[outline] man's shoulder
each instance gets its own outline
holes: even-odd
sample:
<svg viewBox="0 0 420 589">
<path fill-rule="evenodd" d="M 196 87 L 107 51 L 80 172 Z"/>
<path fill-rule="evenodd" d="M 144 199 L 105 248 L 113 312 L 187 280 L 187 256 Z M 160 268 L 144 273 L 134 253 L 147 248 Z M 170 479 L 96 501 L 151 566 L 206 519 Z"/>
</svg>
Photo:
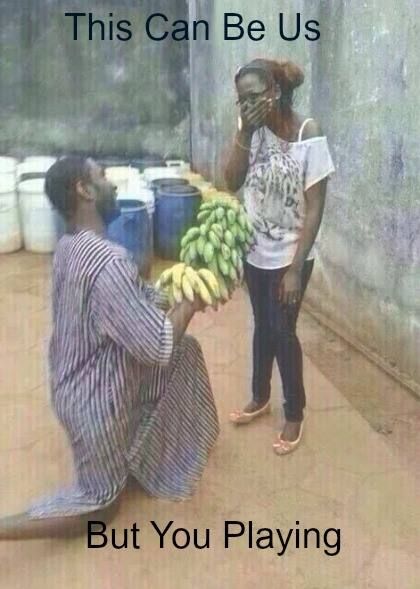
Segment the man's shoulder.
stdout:
<svg viewBox="0 0 420 589">
<path fill-rule="evenodd" d="M 61 259 L 65 258 L 69 267 L 77 268 L 77 272 L 87 275 L 95 276 L 109 264 L 118 261 L 126 261 L 128 257 L 127 251 L 122 247 L 115 243 L 90 231 L 84 231 L 71 236 L 63 237 L 56 253 L 56 258 Z"/>
</svg>

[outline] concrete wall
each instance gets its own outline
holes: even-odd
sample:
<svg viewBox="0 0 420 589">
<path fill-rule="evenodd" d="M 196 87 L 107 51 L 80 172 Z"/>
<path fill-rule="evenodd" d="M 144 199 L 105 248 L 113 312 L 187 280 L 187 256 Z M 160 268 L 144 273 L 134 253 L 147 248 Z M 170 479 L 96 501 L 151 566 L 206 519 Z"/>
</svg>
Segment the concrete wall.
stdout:
<svg viewBox="0 0 420 589">
<path fill-rule="evenodd" d="M 146 17 L 155 12 L 164 12 L 171 19 L 188 17 L 186 0 L 165 1 L 139 0 L 106 1 L 58 0 L 0 0 L 0 152 L 42 153 L 81 150 L 91 153 L 104 152 L 121 156 L 140 155 L 146 151 L 189 158 L 189 107 L 188 44 L 167 40 L 161 43 L 149 40 L 143 32 Z M 93 12 L 95 17 L 108 21 L 111 12 L 115 20 L 126 19 L 132 21 L 133 38 L 129 42 L 88 40 L 85 27 L 79 41 L 73 41 L 72 19 L 64 17 L 64 12 Z"/>
<path fill-rule="evenodd" d="M 417 75 L 420 70 L 420 42 L 415 24 L 420 15 L 417 0 L 403 0 L 397 5 L 389 0 L 375 0 L 365 3 L 348 0 L 300 0 L 290 3 L 267 0 L 230 2 L 198 0 L 190 3 L 191 17 L 206 18 L 214 24 L 211 41 L 191 43 L 192 115 L 192 139 L 194 163 L 199 170 L 220 182 L 225 150 L 235 126 L 233 75 L 237 67 L 255 56 L 289 56 L 305 67 L 307 81 L 297 98 L 297 109 L 318 117 L 329 140 L 338 172 L 330 185 L 315 274 L 308 293 L 308 303 L 345 335 L 379 358 L 419 390 L 420 383 L 420 173 L 420 101 Z M 226 10 L 240 12 L 248 19 L 261 18 L 268 26 L 267 38 L 259 43 L 248 40 L 231 42 L 223 40 L 222 14 Z M 321 22 L 321 40 L 314 43 L 303 40 L 290 43 L 281 40 L 277 31 L 277 16 L 282 4 L 292 24 L 296 13 L 300 11 L 305 19 L 316 18 Z"/>
</svg>

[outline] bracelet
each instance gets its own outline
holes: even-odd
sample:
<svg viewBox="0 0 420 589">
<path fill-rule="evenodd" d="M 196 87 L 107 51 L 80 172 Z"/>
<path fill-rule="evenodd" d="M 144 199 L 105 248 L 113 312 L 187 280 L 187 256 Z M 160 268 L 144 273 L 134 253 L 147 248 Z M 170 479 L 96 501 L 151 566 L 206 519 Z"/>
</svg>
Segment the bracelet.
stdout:
<svg viewBox="0 0 420 589">
<path fill-rule="evenodd" d="M 248 152 L 250 151 L 250 147 L 247 147 L 243 145 L 236 139 L 235 138 L 235 142 L 237 146 L 243 150 Z"/>
</svg>

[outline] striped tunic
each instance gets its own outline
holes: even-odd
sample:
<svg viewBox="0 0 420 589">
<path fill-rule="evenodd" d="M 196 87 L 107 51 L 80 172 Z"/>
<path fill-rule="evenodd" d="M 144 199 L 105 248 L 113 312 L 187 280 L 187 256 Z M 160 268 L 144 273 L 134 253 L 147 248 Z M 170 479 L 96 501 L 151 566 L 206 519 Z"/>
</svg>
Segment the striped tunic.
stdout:
<svg viewBox="0 0 420 589">
<path fill-rule="evenodd" d="M 194 338 L 186 335 L 174 348 L 172 326 L 164 311 L 165 303 L 152 286 L 139 282 L 137 268 L 125 250 L 89 231 L 83 231 L 72 236 L 66 235 L 59 242 L 53 263 L 53 327 L 49 355 L 52 404 L 55 412 L 66 432 L 73 453 L 76 476 L 73 485 L 32 504 L 28 511 L 32 518 L 55 517 L 87 513 L 110 505 L 122 491 L 129 475 L 134 476 L 146 492 L 156 497 L 180 500 L 191 496 L 206 464 L 209 452 L 216 440 L 219 430 L 217 415 L 208 375 L 200 346 Z"/>
</svg>

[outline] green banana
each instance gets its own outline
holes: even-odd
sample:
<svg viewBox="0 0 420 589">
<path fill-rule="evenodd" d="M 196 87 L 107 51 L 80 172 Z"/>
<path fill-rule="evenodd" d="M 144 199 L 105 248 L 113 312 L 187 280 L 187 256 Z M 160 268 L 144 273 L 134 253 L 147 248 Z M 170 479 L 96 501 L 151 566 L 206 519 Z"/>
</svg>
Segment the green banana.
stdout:
<svg viewBox="0 0 420 589">
<path fill-rule="evenodd" d="M 236 229 L 237 231 L 237 237 L 238 239 L 242 244 L 245 243 L 246 237 L 245 239 L 245 235 L 242 229 L 241 229 L 238 225 Z"/>
<path fill-rule="evenodd" d="M 197 252 L 199 256 L 203 256 L 205 244 L 206 244 L 206 240 L 204 236 L 203 237 L 201 234 L 196 243 L 196 246 Z"/>
<path fill-rule="evenodd" d="M 230 271 L 229 265 L 225 260 L 222 255 L 223 254 L 218 254 L 217 258 L 218 266 L 220 271 L 223 275 L 228 276 Z"/>
<path fill-rule="evenodd" d="M 239 256 L 236 250 L 237 249 L 231 249 L 231 251 L 230 251 L 232 263 L 237 270 L 238 268 L 238 266 Z"/>
<path fill-rule="evenodd" d="M 213 258 L 214 254 L 214 248 L 211 242 L 207 242 L 204 248 L 204 252 L 203 254 L 206 264 L 209 264 Z"/>
<path fill-rule="evenodd" d="M 215 249 L 220 249 L 221 245 L 223 245 L 217 235 L 211 230 L 210 230 L 208 234 L 208 238 L 209 240 L 212 244 Z"/>
<path fill-rule="evenodd" d="M 184 236 L 181 241 L 181 248 L 185 248 L 188 243 L 199 236 L 200 232 L 199 228 L 197 227 L 191 227 Z"/>
<path fill-rule="evenodd" d="M 211 210 L 207 209 L 198 213 L 197 217 L 197 221 L 201 224 L 201 223 L 205 222 L 211 213 Z"/>
<path fill-rule="evenodd" d="M 236 223 L 236 216 L 235 212 L 231 209 L 230 208 L 227 212 L 227 218 L 230 225 L 232 225 Z"/>
<path fill-rule="evenodd" d="M 230 230 L 226 230 L 224 234 L 224 240 L 227 246 L 231 248 L 233 248 L 235 244 L 235 240 L 233 235 L 231 231 Z"/>
<path fill-rule="evenodd" d="M 217 262 L 217 258 L 215 255 L 209 264 L 208 262 L 208 268 L 218 279 L 220 275 L 220 271 Z"/>
<path fill-rule="evenodd" d="M 237 217 L 237 219 L 238 223 L 242 230 L 245 230 L 246 228 L 246 219 L 243 213 L 240 213 Z"/>
<path fill-rule="evenodd" d="M 202 237 L 206 236 L 207 232 L 207 224 L 205 223 L 203 224 L 201 224 L 199 230 L 200 228 L 200 233 Z"/>
<path fill-rule="evenodd" d="M 223 276 L 220 275 L 217 277 L 220 294 L 220 296 L 224 301 L 228 301 L 230 297 L 229 291 L 227 287 L 226 283 L 223 277 Z"/>
<path fill-rule="evenodd" d="M 231 251 L 229 247 L 224 243 L 222 243 L 221 248 L 221 252 L 223 257 L 226 261 L 230 260 L 231 256 Z"/>
<path fill-rule="evenodd" d="M 196 241 L 194 242 L 190 242 L 188 247 L 189 255 L 189 259 L 192 261 L 194 261 L 197 256 L 197 248 Z"/>
<path fill-rule="evenodd" d="M 225 211 L 223 207 L 219 206 L 216 210 L 216 216 L 219 221 L 221 221 L 225 219 Z"/>
<path fill-rule="evenodd" d="M 211 229 L 218 237 L 221 241 L 222 239 L 223 241 L 224 235 L 223 229 L 221 225 L 217 223 L 213 223 L 215 224 L 212 224 Z"/>
<path fill-rule="evenodd" d="M 238 279 L 237 273 L 235 268 L 232 263 L 229 267 L 229 276 L 234 284 L 235 283 L 236 283 Z"/>
</svg>

